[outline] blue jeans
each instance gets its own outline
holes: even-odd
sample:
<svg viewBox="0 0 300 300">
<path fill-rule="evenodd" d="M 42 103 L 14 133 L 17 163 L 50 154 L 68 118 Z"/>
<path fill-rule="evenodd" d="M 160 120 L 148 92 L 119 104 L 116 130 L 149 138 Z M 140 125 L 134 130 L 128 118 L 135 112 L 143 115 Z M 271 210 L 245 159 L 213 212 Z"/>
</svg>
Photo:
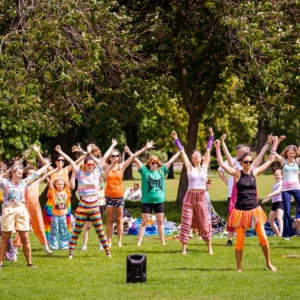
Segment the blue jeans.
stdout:
<svg viewBox="0 0 300 300">
<path fill-rule="evenodd" d="M 284 210 L 284 214 L 283 225 L 284 225 L 283 232 L 283 236 L 286 237 L 290 237 L 294 235 L 294 232 L 292 228 L 292 221 L 290 213 L 291 197 L 292 196 L 294 197 L 298 207 L 300 207 L 300 190 L 290 190 L 288 191 L 283 191 L 282 194 L 282 198 Z"/>
</svg>

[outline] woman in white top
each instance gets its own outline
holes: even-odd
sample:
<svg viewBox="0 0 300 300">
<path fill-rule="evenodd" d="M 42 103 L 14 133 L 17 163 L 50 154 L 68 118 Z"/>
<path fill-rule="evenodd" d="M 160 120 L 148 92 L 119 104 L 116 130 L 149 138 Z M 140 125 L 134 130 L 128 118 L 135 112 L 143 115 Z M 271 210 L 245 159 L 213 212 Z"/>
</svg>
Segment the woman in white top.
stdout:
<svg viewBox="0 0 300 300">
<path fill-rule="evenodd" d="M 210 159 L 210 154 L 213 138 L 213 132 L 212 128 L 209 128 L 209 133 L 210 135 L 205 156 L 202 158 L 200 151 L 196 149 L 192 151 L 191 162 L 188 158 L 174 130 L 171 134 L 175 141 L 176 145 L 180 151 L 186 168 L 189 182 L 188 186 L 188 190 L 183 200 L 181 223 L 180 238 L 182 245 L 182 254 L 185 255 L 189 236 L 190 229 L 195 228 L 199 230 L 199 234 L 206 243 L 209 254 L 213 254 L 211 243 L 212 235 L 211 215 L 209 214 L 208 203 L 205 198 L 206 185 L 207 179 L 207 170 Z"/>
</svg>

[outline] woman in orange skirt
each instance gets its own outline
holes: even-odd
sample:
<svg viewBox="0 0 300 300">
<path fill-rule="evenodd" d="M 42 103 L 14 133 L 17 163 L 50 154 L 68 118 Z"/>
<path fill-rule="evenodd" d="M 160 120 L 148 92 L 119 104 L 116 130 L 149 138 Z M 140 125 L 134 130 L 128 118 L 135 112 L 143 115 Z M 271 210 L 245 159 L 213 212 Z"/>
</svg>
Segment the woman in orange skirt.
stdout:
<svg viewBox="0 0 300 300">
<path fill-rule="evenodd" d="M 229 174 L 235 177 L 237 192 L 237 198 L 235 207 L 232 211 L 228 222 L 229 226 L 236 228 L 236 242 L 235 253 L 238 273 L 242 271 L 242 264 L 241 266 L 243 251 L 245 231 L 250 228 L 254 228 L 259 238 L 266 262 L 266 266 L 272 271 L 276 271 L 276 268 L 270 263 L 270 252 L 267 237 L 264 228 L 264 224 L 267 218 L 262 209 L 258 203 L 256 187 L 256 177 L 263 172 L 274 162 L 277 145 L 277 137 L 272 137 L 273 143 L 271 153 L 269 160 L 259 167 L 252 171 L 251 167 L 253 160 L 251 153 L 245 153 L 240 157 L 242 170 L 234 169 L 223 163 L 220 147 L 220 141 L 216 140 L 214 143 L 216 148 L 216 152 L 219 165 Z"/>
</svg>

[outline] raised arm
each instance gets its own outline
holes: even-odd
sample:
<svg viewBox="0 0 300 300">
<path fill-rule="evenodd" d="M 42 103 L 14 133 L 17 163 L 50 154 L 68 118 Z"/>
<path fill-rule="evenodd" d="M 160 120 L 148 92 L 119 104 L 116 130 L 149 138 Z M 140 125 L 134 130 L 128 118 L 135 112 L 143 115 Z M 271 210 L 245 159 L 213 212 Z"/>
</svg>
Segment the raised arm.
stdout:
<svg viewBox="0 0 300 300">
<path fill-rule="evenodd" d="M 166 169 L 168 170 L 175 161 L 179 156 L 180 155 L 180 151 L 179 151 L 174 155 L 173 155 L 169 161 L 165 164 Z"/>
<path fill-rule="evenodd" d="M 34 184 L 38 184 L 43 181 L 54 173 L 58 171 L 60 169 L 58 168 L 54 169 L 53 169 L 47 173 L 46 174 L 35 181 Z"/>
<path fill-rule="evenodd" d="M 136 157 L 134 160 L 135 164 L 136 163 L 139 170 L 142 168 L 142 162 Z M 130 157 L 134 155 L 133 154 L 127 145 L 125 145 L 124 150 Z"/>
<path fill-rule="evenodd" d="M 218 140 L 215 140 L 214 144 L 216 148 L 216 153 L 219 166 L 220 166 L 229 174 L 236 177 L 237 178 L 239 178 L 240 174 L 238 170 L 236 170 L 229 166 L 224 163 L 221 153 L 220 144 L 220 140 L 216 139 Z"/>
<path fill-rule="evenodd" d="M 66 161 L 67 160 L 69 162 L 73 170 L 73 171 L 77 172 L 79 169 L 79 168 L 73 160 L 66 154 L 62 151 L 60 146 L 58 144 L 55 148 L 55 149 L 59 154 L 60 155 L 64 157 Z"/>
<path fill-rule="evenodd" d="M 218 168 L 217 172 L 221 180 L 227 185 L 228 185 L 228 180 L 225 176 L 223 171 L 219 169 Z"/>
<path fill-rule="evenodd" d="M 263 147 L 258 155 L 253 162 L 253 166 L 256 168 L 258 168 L 260 166 L 261 162 L 263 159 L 264 155 L 268 149 L 270 145 L 272 142 L 272 134 L 270 135 L 268 135 L 268 139 L 266 143 Z"/>
<path fill-rule="evenodd" d="M 272 136 L 272 140 L 273 142 L 270 156 L 269 157 L 268 161 L 267 161 L 262 165 L 255 169 L 253 171 L 254 176 L 257 176 L 263 172 L 274 162 L 276 153 L 278 137 L 274 136 Z"/>
<path fill-rule="evenodd" d="M 202 162 L 203 167 L 209 168 L 208 167 L 210 160 L 210 156 L 211 148 L 213 143 L 214 135 L 213 130 L 210 126 L 209 131 L 209 140 L 208 140 L 206 152 L 203 159 L 203 164 Z"/>
<path fill-rule="evenodd" d="M 227 139 L 227 134 L 223 134 L 221 138 L 221 141 L 222 149 L 224 153 L 227 160 L 229 166 L 233 168 L 234 166 L 234 160 L 230 154 L 227 147 L 225 143 L 226 137 Z"/>
<path fill-rule="evenodd" d="M 151 141 L 147 140 L 145 147 L 136 152 L 131 156 L 124 162 L 122 164 L 122 170 L 124 171 L 133 161 L 133 160 L 144 152 L 149 149 L 154 148 L 154 142 L 152 139 Z"/>
<path fill-rule="evenodd" d="M 181 144 L 176 132 L 176 131 L 173 130 L 171 133 L 171 137 L 172 136 L 177 147 L 180 152 L 183 162 L 187 170 L 189 171 L 191 164 L 188 158 L 182 145 Z"/>
<path fill-rule="evenodd" d="M 42 155 L 40 151 L 40 146 L 36 144 L 35 143 L 32 147 L 32 148 L 36 153 L 37 154 L 39 159 L 43 166 L 46 164 L 46 160 L 45 159 Z M 53 167 L 49 166 L 49 169 L 54 169 Z"/>
<path fill-rule="evenodd" d="M 283 180 L 282 182 L 281 180 L 280 186 L 279 184 L 278 189 L 273 192 L 269 194 L 263 199 L 262 203 L 266 203 L 270 198 L 277 195 L 281 193 L 282 189 Z"/>
<path fill-rule="evenodd" d="M 103 168 L 104 165 L 106 160 L 110 155 L 113 149 L 115 148 L 118 143 L 118 141 L 116 139 L 112 138 L 112 143 L 108 150 L 107 150 L 103 156 L 100 161 L 100 166 Z"/>
</svg>

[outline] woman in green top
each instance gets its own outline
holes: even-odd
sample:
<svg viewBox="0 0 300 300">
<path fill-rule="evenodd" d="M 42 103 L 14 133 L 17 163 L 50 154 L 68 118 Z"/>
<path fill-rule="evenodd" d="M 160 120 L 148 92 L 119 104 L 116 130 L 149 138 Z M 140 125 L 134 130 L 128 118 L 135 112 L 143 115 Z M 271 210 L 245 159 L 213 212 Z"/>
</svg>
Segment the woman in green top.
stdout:
<svg viewBox="0 0 300 300">
<path fill-rule="evenodd" d="M 162 244 L 165 245 L 164 236 L 164 229 L 163 225 L 164 215 L 165 187 L 165 176 L 169 171 L 169 169 L 172 164 L 179 156 L 181 152 L 177 152 L 166 164 L 162 165 L 162 164 L 157 156 L 151 156 L 144 166 L 136 157 L 135 161 L 138 167 L 138 170 L 141 175 L 142 185 L 142 222 L 139 229 L 137 246 L 140 246 L 144 235 L 146 226 L 150 218 L 152 210 L 154 210 L 156 218 L 156 222 L 159 236 Z M 125 150 L 131 157 L 132 153 L 126 145 Z"/>
</svg>

